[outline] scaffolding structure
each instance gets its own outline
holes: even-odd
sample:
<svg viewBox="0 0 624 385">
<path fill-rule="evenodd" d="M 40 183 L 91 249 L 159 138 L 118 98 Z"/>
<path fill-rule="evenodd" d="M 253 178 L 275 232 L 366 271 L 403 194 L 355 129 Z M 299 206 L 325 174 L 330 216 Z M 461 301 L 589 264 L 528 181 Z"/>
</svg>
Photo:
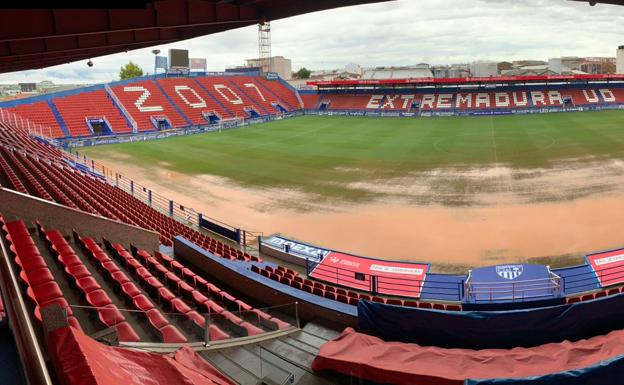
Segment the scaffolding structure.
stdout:
<svg viewBox="0 0 624 385">
<path fill-rule="evenodd" d="M 262 73 L 271 72 L 273 68 L 272 62 L 271 49 L 271 31 L 270 22 L 266 21 L 258 24 L 258 36 L 259 52 L 260 66 Z"/>
</svg>

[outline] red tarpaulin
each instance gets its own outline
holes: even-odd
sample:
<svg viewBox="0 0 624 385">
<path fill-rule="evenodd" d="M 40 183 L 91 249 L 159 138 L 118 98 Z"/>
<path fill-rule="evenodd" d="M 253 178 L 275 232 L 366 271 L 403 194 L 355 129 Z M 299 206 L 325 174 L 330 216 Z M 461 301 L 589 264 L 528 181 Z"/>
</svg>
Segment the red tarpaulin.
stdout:
<svg viewBox="0 0 624 385">
<path fill-rule="evenodd" d="M 518 378 L 543 375 L 587 367 L 615 356 L 624 354 L 624 330 L 615 331 L 605 335 L 575 342 L 552 343 L 530 348 L 469 350 L 465 349 L 448 349 L 396 342 L 386 342 L 378 338 L 356 332 L 348 327 L 338 338 L 323 345 L 312 366 L 313 370 L 331 370 L 371 381 L 401 385 L 423 384 L 432 385 L 462 385 L 465 379 L 510 378 Z"/>
<path fill-rule="evenodd" d="M 182 348 L 175 353 L 167 355 L 126 348 L 107 346 L 96 341 L 75 329 L 68 327 L 55 330 L 48 335 L 48 350 L 58 376 L 62 384 L 67 385 L 220 385 L 233 385 L 236 384 L 187 347 Z"/>
</svg>

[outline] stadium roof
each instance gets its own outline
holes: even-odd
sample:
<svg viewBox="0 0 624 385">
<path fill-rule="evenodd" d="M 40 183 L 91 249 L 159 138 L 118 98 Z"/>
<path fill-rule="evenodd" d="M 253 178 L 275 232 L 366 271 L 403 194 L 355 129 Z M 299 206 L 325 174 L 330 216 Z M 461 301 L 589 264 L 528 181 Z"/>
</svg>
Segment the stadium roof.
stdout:
<svg viewBox="0 0 624 385">
<path fill-rule="evenodd" d="M 370 79 L 346 80 L 308 81 L 306 84 L 310 86 L 315 86 L 321 89 L 352 88 L 412 87 L 469 85 L 504 84 L 554 83 L 589 82 L 608 82 L 613 81 L 620 82 L 624 81 L 624 75 L 618 74 L 593 74 L 589 75 L 550 75 L 516 76 L 482 77 L 460 78 L 421 78 L 399 79 Z"/>
<path fill-rule="evenodd" d="M 94 2 L 76 4 L 90 9 L 51 8 L 39 9 L 2 9 L 0 13 L 0 73 L 46 67 L 99 56 L 174 42 L 259 23 L 321 10 L 360 4 L 381 2 L 390 0 L 173 0 L 128 1 L 121 3 L 123 9 L 115 8 L 114 1 L 100 1 L 108 8 L 95 8 Z M 141 8 L 128 8 L 128 4 L 138 4 Z M 19 2 L 11 5 L 19 7 Z"/>
</svg>

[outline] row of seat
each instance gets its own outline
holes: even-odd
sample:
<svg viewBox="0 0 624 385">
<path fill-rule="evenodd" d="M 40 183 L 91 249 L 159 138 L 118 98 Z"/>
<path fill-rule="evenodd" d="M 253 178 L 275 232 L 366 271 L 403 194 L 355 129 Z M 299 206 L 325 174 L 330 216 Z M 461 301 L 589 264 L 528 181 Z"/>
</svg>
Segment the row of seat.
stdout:
<svg viewBox="0 0 624 385">
<path fill-rule="evenodd" d="M 171 303 L 172 310 L 187 314 L 190 308 L 187 304 L 191 304 L 199 310 L 223 322 L 238 335 L 254 335 L 263 333 L 264 331 L 227 310 L 225 308 L 233 309 L 245 318 L 273 330 L 288 328 L 289 324 L 260 310 L 256 309 L 204 279 L 176 260 L 163 253 L 156 252 L 154 257 L 144 250 L 132 249 L 133 254 L 139 262 L 142 267 L 136 267 L 137 271 L 144 267 L 159 280 L 178 293 L 186 303 L 167 298 L 163 299 Z M 121 255 L 128 257 L 122 245 L 112 244 L 111 248 Z"/>
<path fill-rule="evenodd" d="M 356 306 L 359 300 L 366 300 L 400 306 L 406 306 L 427 309 L 431 309 L 453 311 L 461 311 L 461 305 L 457 304 L 453 304 L 433 303 L 422 301 L 405 300 L 396 298 L 388 298 L 360 293 L 350 290 L 342 288 L 338 288 L 331 285 L 303 278 L 299 275 L 294 276 L 290 273 L 286 272 L 286 268 L 273 269 L 269 266 L 262 269 L 256 265 L 252 265 L 250 270 L 268 278 L 300 290 L 329 299 Z"/>
<path fill-rule="evenodd" d="M 50 150 L 46 157 L 36 159 L 28 157 L 20 160 L 24 162 L 32 161 L 32 167 L 44 171 L 46 175 L 55 176 L 47 186 L 40 173 L 32 172 L 48 192 L 54 190 L 54 186 L 61 188 L 63 194 L 68 196 L 72 202 L 85 211 L 102 215 L 106 217 L 158 231 L 161 235 L 161 242 L 166 245 L 172 246 L 172 237 L 181 235 L 205 248 L 212 253 L 226 258 L 256 261 L 262 261 L 255 256 L 250 255 L 196 231 L 163 214 L 133 197 L 121 190 L 109 185 L 103 181 L 94 179 L 90 176 L 66 167 L 48 163 L 58 161 L 59 155 L 58 150 Z M 37 147 L 34 141 L 24 136 L 20 146 L 23 152 L 32 146 Z M 51 195 L 60 195 L 56 199 L 67 205 L 73 205 L 63 199 L 62 195 L 55 192 Z M 19 140 L 14 140 L 13 145 L 20 145 Z M 47 199 L 43 194 L 36 194 L 42 198 Z"/>
<path fill-rule="evenodd" d="M 268 90 L 273 95 L 278 98 L 278 101 L 281 101 L 283 106 L 284 107 L 291 111 L 298 110 L 301 108 L 299 102 L 295 93 L 285 85 L 278 80 L 268 80 L 261 77 L 252 79 L 256 82 L 255 83 Z"/>
<path fill-rule="evenodd" d="M 35 191 L 39 195 L 43 197 L 47 200 L 54 200 L 50 194 L 45 190 L 39 182 L 30 172 L 23 164 L 15 159 L 15 155 L 10 151 L 3 147 L 0 150 L 4 155 L 5 159 L 16 169 L 18 173 L 22 175 L 24 179 L 24 183 L 30 188 L 30 191 Z"/>
<path fill-rule="evenodd" d="M 90 257 L 92 262 L 108 281 L 113 283 L 113 285 L 133 308 L 138 311 L 138 316 L 143 318 L 152 326 L 153 330 L 159 337 L 162 342 L 167 343 L 182 343 L 187 342 L 187 338 L 172 324 L 169 321 L 141 292 L 134 284 L 131 280 L 96 242 L 91 237 L 80 237 L 74 233 L 74 238 L 80 242 L 87 255 Z M 130 342 L 134 342 L 138 336 L 123 334 L 119 334 L 120 341 Z"/>
<path fill-rule="evenodd" d="M 139 341 L 138 336 L 130 324 L 126 322 L 125 317 L 113 303 L 111 299 L 103 288 L 99 284 L 67 241 L 63 235 L 57 230 L 46 231 L 40 223 L 37 223 L 38 230 L 48 245 L 50 252 L 56 255 L 56 259 L 63 268 L 66 274 L 71 278 L 70 283 L 81 292 L 85 300 L 92 308 L 91 313 L 95 313 L 100 322 L 107 327 L 114 328 L 118 331 L 118 334 L 128 336 L 128 338 L 134 341 Z"/>
<path fill-rule="evenodd" d="M 608 296 L 617 294 L 624 293 L 624 286 L 620 287 L 615 287 L 605 290 L 599 291 L 594 293 L 590 293 L 579 296 L 566 297 L 566 303 L 570 304 L 575 303 L 581 302 L 588 301 Z"/>
<path fill-rule="evenodd" d="M 7 162 L 3 155 L 0 152 L 0 172 L 3 177 L 11 184 L 11 188 L 21 193 L 28 194 L 28 191 L 22 182 L 13 169 Z"/>
<path fill-rule="evenodd" d="M 162 78 L 155 80 L 183 112 L 186 116 L 193 124 L 198 125 L 207 123 L 203 113 L 213 111 L 223 119 L 228 119 L 234 117 L 225 107 L 216 100 L 214 95 L 207 93 L 194 79 L 188 78 Z"/>
<path fill-rule="evenodd" d="M 87 124 L 87 117 L 98 118 L 106 118 L 113 133 L 128 133 L 132 132 L 132 128 L 124 118 L 121 111 L 115 106 L 105 90 L 96 90 L 63 97 L 55 98 L 53 101 L 62 117 L 71 135 L 75 137 L 86 136 L 91 136 L 92 133 Z"/>
<path fill-rule="evenodd" d="M 15 107 L 6 109 L 20 117 L 29 119 L 32 123 L 40 125 L 49 129 L 51 132 L 44 132 L 44 134 L 49 135 L 53 138 L 57 138 L 64 137 L 65 135 L 55 117 L 47 102 L 43 101 L 30 104 L 21 104 Z"/>
<path fill-rule="evenodd" d="M 150 80 L 145 80 L 123 85 L 115 86 L 111 88 L 118 99 L 137 123 L 139 131 L 149 131 L 157 129 L 151 120 L 151 116 L 167 116 L 173 128 L 188 126 L 188 124 L 169 101 L 162 93 L 154 81 Z"/>
<path fill-rule="evenodd" d="M 0 214 L 0 222 L 14 260 L 19 269 L 19 275 L 21 282 L 25 285 L 26 293 L 35 306 L 34 313 L 35 319 L 40 322 L 42 321 L 41 313 L 40 309 L 53 304 L 58 305 L 66 312 L 69 324 L 76 328 L 81 329 L 79 322 L 75 317 L 59 286 L 55 280 L 46 262 L 35 243 L 28 229 L 23 221 L 17 221 L 5 222 L 3 217 Z"/>
<path fill-rule="evenodd" d="M 182 111 L 192 124 L 206 124 L 203 112 L 214 111 L 223 119 L 248 117 L 245 107 L 251 107 L 261 115 L 277 113 L 272 103 L 277 102 L 289 111 L 298 110 L 299 105 L 295 92 L 278 81 L 270 81 L 260 77 L 244 76 L 218 76 L 220 77 L 178 78 L 168 78 L 138 81 L 122 85 L 113 86 L 112 90 L 125 109 L 137 123 L 139 131 L 150 131 L 156 129 L 151 121 L 151 116 L 164 115 L 169 119 L 173 127 L 183 127 L 189 125 L 178 111 Z M 79 137 L 93 135 L 86 122 L 87 117 L 107 118 L 114 133 L 129 133 L 132 129 L 105 90 L 99 89 L 51 99 L 67 129 L 70 136 Z M 39 102 L 19 104 L 9 110 L 49 129 L 53 139 L 65 136 L 47 100 Z"/>
</svg>

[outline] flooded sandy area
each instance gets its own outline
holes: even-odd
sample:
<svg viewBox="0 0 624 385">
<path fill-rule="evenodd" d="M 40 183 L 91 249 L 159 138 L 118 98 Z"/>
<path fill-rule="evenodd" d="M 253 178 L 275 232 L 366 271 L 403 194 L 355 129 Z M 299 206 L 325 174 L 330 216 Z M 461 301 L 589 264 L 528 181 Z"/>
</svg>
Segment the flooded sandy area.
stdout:
<svg viewBox="0 0 624 385">
<path fill-rule="evenodd" d="M 369 179 L 350 187 L 374 191 L 378 198 L 368 202 L 329 202 L 322 197 L 298 191 L 281 189 L 258 189 L 239 185 L 228 179 L 207 175 L 191 176 L 170 171 L 165 167 L 145 169 L 130 165 L 121 158 L 104 160 L 105 164 L 157 192 L 218 220 L 252 231 L 262 231 L 265 235 L 276 233 L 334 249 L 381 258 L 431 262 L 436 270 L 451 271 L 455 268 L 515 261 L 530 261 L 543 256 L 554 257 L 539 260 L 555 265 L 581 262 L 583 253 L 624 245 L 624 162 L 620 160 L 578 159 L 558 163 L 547 169 L 512 169 L 501 166 L 474 168 L 440 169 L 408 175 L 393 179 Z M 344 169 L 343 172 L 358 172 L 362 170 Z"/>
</svg>

